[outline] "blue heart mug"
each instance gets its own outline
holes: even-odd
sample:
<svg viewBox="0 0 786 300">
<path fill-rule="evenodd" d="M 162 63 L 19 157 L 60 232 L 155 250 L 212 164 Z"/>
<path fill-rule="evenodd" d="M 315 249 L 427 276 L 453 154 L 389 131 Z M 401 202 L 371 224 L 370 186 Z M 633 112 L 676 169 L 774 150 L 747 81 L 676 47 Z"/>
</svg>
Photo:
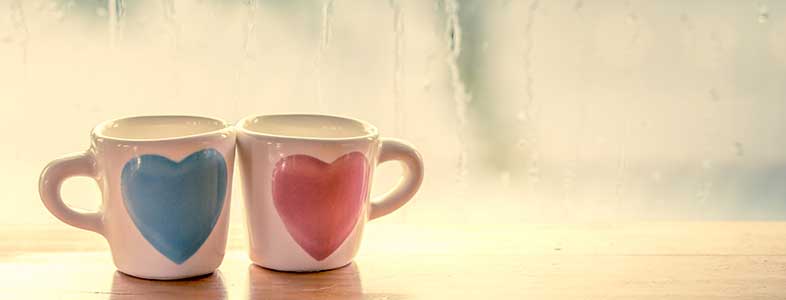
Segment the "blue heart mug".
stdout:
<svg viewBox="0 0 786 300">
<path fill-rule="evenodd" d="M 235 147 L 235 133 L 232 126 L 223 120 L 197 116 L 140 116 L 110 120 L 96 126 L 91 133 L 91 145 L 88 150 L 58 158 L 47 165 L 40 176 L 39 193 L 46 208 L 56 217 L 67 224 L 101 234 L 109 243 L 114 263 L 120 272 L 141 278 L 165 280 L 180 279 L 212 273 L 222 262 L 226 247 Z M 100 210 L 95 212 L 79 212 L 67 206 L 60 197 L 60 188 L 63 181 L 73 175 L 93 178 L 101 189 L 102 201 Z"/>
</svg>

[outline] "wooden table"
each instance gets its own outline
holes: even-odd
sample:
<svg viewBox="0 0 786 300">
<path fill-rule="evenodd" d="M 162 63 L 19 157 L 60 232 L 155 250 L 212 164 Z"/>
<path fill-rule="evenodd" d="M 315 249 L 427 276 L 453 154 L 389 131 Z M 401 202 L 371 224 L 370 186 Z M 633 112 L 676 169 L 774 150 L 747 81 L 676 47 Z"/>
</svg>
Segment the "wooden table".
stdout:
<svg viewBox="0 0 786 300">
<path fill-rule="evenodd" d="M 364 243 L 355 263 L 345 268 L 321 273 L 295 274 L 270 271 L 252 265 L 245 254 L 245 234 L 241 228 L 232 228 L 229 249 L 223 264 L 216 273 L 198 279 L 169 282 L 144 280 L 130 277 L 115 271 L 106 244 L 100 236 L 61 225 L 36 227 L 6 226 L 0 230 L 0 291 L 3 299 L 298 299 L 306 298 L 321 299 L 786 299 L 786 223 L 685 223 L 564 224 L 556 225 L 528 224 L 463 225 L 435 224 L 417 226 L 380 223 L 367 225 Z"/>
</svg>

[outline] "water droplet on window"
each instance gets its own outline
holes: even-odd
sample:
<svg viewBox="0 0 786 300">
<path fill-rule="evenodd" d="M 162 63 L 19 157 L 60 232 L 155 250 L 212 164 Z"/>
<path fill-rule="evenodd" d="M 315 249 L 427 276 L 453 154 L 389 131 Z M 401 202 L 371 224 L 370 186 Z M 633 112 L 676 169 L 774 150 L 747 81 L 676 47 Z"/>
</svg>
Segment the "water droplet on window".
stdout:
<svg viewBox="0 0 786 300">
<path fill-rule="evenodd" d="M 570 169 L 569 169 L 565 171 L 564 176 L 562 179 L 562 185 L 563 189 L 568 190 L 570 190 L 573 185 L 576 178 L 576 174 L 574 170 Z"/>
<path fill-rule="evenodd" d="M 521 138 L 523 139 L 519 139 L 516 144 L 516 147 L 520 148 L 524 148 L 529 142 L 527 139 Z"/>
<path fill-rule="evenodd" d="M 516 118 L 520 121 L 526 121 L 528 119 L 528 115 L 527 112 L 522 110 L 517 113 Z"/>
<path fill-rule="evenodd" d="M 765 23 L 767 22 L 769 18 L 769 14 L 767 6 L 763 5 L 760 5 L 759 7 L 758 22 L 761 23 Z"/>
<path fill-rule="evenodd" d="M 529 179 L 532 183 L 536 183 L 540 182 L 540 169 L 536 166 L 534 166 L 527 169 L 527 174 Z"/>
<path fill-rule="evenodd" d="M 758 18 L 758 22 L 760 23 L 764 23 L 767 22 L 769 17 L 767 13 L 760 13 Z"/>
<path fill-rule="evenodd" d="M 717 92 L 714 88 L 713 88 L 709 90 L 709 93 L 711 101 L 716 102 L 718 102 L 720 98 Z"/>
<path fill-rule="evenodd" d="M 431 89 L 432 83 L 430 80 L 426 80 L 423 84 L 423 86 L 422 86 L 424 91 L 429 91 Z"/>
<path fill-rule="evenodd" d="M 651 176 L 653 181 L 656 182 L 660 182 L 662 178 L 662 175 L 660 171 L 656 170 L 657 171 L 652 172 Z"/>
<path fill-rule="evenodd" d="M 632 13 L 630 14 L 629 14 L 627 18 L 627 22 L 629 25 L 633 25 L 638 23 L 638 17 L 636 14 Z"/>
<path fill-rule="evenodd" d="M 502 186 L 504 187 L 508 187 L 510 184 L 510 179 L 511 175 L 509 171 L 504 171 L 500 173 L 500 181 Z"/>
<path fill-rule="evenodd" d="M 685 14 L 684 13 L 680 15 L 680 21 L 684 23 L 686 23 L 690 21 L 689 17 Z"/>
<path fill-rule="evenodd" d="M 743 144 L 739 142 L 735 142 L 734 145 L 735 154 L 740 157 L 744 156 L 744 149 Z"/>
<path fill-rule="evenodd" d="M 703 203 L 707 201 L 709 199 L 711 191 L 713 186 L 713 182 L 711 181 L 705 181 L 700 185 L 698 190 L 695 195 L 699 203 Z"/>
</svg>

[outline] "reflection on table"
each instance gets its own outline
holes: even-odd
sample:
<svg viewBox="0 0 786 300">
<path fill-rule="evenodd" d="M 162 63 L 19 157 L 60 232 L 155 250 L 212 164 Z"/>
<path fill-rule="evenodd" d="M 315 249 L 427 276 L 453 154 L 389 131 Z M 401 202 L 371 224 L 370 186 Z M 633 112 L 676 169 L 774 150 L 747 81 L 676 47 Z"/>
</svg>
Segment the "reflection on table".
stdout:
<svg viewBox="0 0 786 300">
<path fill-rule="evenodd" d="M 309 273 L 292 273 L 282 272 L 266 269 L 252 264 L 248 266 L 249 292 L 249 299 L 323 299 L 363 299 L 362 285 L 356 262 L 344 267 L 328 271 Z"/>
<path fill-rule="evenodd" d="M 109 299 L 113 300 L 124 299 L 225 299 L 227 294 L 221 272 L 220 270 L 208 275 L 184 280 L 167 281 L 149 280 L 130 276 L 115 270 L 112 282 L 111 293 Z"/>
</svg>

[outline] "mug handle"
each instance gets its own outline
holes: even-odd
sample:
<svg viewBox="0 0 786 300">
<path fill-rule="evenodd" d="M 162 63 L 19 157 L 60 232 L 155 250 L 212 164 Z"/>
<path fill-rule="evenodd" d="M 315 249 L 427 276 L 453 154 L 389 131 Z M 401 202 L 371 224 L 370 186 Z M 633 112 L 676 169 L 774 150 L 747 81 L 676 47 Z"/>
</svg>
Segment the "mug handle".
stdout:
<svg viewBox="0 0 786 300">
<path fill-rule="evenodd" d="M 79 212 L 67 206 L 63 201 L 60 194 L 60 189 L 63 181 L 69 177 L 82 176 L 93 178 L 95 180 L 97 176 L 94 157 L 91 151 L 63 156 L 49 163 L 42 172 L 39 181 L 39 192 L 42 202 L 53 215 L 62 221 L 72 226 L 102 234 L 103 222 L 101 212 L 89 212 L 85 213 Z"/>
<path fill-rule="evenodd" d="M 375 219 L 388 214 L 399 208 L 409 201 L 415 194 L 418 190 L 423 180 L 424 171 L 422 159 L 419 153 L 410 145 L 403 141 L 395 139 L 382 139 L 377 165 L 389 161 L 397 161 L 401 162 L 404 168 L 404 175 L 397 185 L 391 190 L 380 196 L 375 198 L 371 203 L 371 208 L 369 216 L 369 220 Z"/>
</svg>

